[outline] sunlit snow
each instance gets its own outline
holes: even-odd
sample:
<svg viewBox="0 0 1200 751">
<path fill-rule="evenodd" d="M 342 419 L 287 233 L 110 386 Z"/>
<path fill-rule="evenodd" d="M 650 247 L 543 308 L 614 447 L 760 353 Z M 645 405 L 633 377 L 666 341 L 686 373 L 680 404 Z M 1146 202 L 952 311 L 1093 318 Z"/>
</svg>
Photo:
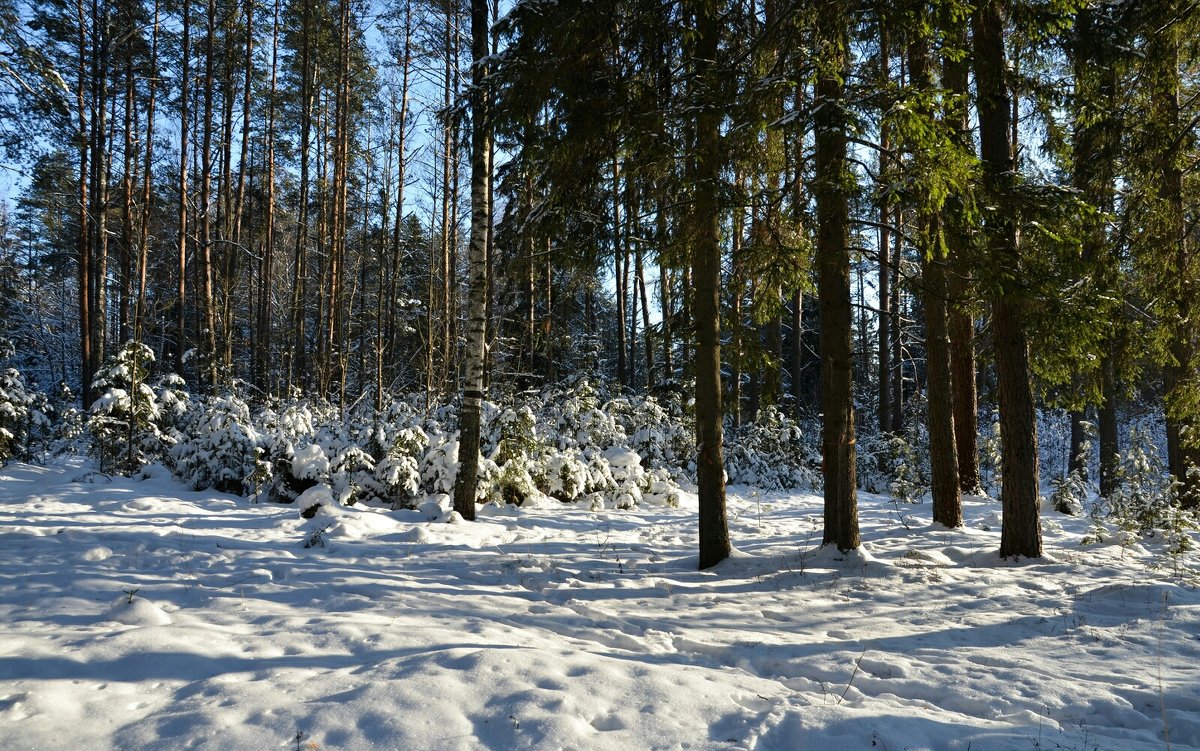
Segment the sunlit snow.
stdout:
<svg viewBox="0 0 1200 751">
<path fill-rule="evenodd" d="M 713 571 L 696 571 L 696 500 L 685 492 L 679 509 L 648 505 L 628 512 L 543 504 L 529 509 L 485 507 L 477 523 L 460 522 L 434 503 L 412 512 L 325 503 L 311 520 L 298 508 L 185 489 L 159 467 L 141 479 L 97 476 L 76 459 L 49 466 L 13 465 L 0 470 L 0 749 L 340 749 L 814 749 L 1066 749 L 1124 751 L 1200 748 L 1200 560 L 1193 551 L 1171 559 L 1151 543 L 1081 546 L 1091 520 L 1044 513 L 1045 560 L 1009 562 L 997 558 L 999 505 L 988 499 L 966 498 L 966 529 L 950 530 L 928 524 L 929 508 L 860 494 L 864 547 L 845 556 L 821 547 L 821 499 L 809 494 L 769 494 L 734 487 L 729 503 L 736 555 Z"/>
</svg>

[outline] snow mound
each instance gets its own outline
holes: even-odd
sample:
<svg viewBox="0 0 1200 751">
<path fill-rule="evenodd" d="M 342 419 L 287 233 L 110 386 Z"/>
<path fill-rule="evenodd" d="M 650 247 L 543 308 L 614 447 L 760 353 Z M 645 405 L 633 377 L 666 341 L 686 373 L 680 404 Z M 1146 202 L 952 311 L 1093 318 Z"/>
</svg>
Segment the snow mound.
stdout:
<svg viewBox="0 0 1200 751">
<path fill-rule="evenodd" d="M 160 626 L 169 625 L 174 622 L 170 615 L 152 602 L 144 598 L 124 596 L 116 601 L 100 620 L 111 621 L 132 626 Z"/>
</svg>

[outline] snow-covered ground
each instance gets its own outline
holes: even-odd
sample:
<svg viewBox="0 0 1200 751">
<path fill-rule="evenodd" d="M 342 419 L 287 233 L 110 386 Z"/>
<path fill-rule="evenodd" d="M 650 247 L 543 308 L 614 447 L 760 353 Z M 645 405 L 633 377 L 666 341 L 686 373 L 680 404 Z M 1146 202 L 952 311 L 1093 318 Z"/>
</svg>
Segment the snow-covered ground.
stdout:
<svg viewBox="0 0 1200 751">
<path fill-rule="evenodd" d="M 600 513 L 571 506 L 484 510 L 479 523 L 430 522 L 419 512 L 355 508 L 326 510 L 305 521 L 294 506 L 253 505 L 241 498 L 186 491 L 158 467 L 147 480 L 89 478 L 79 461 L 45 467 L 14 464 L 0 471 L 0 749 L 345 749 L 881 749 L 1103 749 L 1111 751 L 1200 748 L 1200 599 L 1195 552 L 1171 561 L 1138 545 L 1080 546 L 1089 521 L 1046 514 L 1047 558 L 1018 566 L 998 560 L 999 508 L 993 500 L 967 499 L 967 528 L 953 531 L 927 524 L 928 506 L 898 506 L 876 496 L 859 496 L 865 548 L 844 558 L 819 549 L 821 500 L 808 494 L 760 496 L 742 488 L 730 497 L 731 529 L 739 553 L 714 571 L 696 572 L 694 496 L 679 508 Z M 305 549 L 317 529 L 326 545 Z"/>
</svg>

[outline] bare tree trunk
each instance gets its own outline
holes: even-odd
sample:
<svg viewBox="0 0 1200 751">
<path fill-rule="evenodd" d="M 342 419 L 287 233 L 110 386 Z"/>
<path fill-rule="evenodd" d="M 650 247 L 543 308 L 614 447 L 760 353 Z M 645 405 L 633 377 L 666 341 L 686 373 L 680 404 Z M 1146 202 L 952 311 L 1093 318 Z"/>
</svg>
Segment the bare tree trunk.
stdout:
<svg viewBox="0 0 1200 751">
<path fill-rule="evenodd" d="M 697 479 L 699 502 L 699 565 L 702 570 L 711 567 L 730 556 L 731 550 L 726 513 L 723 446 L 720 334 L 720 270 L 721 264 L 719 184 L 721 166 L 720 139 L 721 105 L 717 98 L 719 73 L 716 61 L 721 28 L 715 4 L 689 0 L 685 6 L 694 14 L 696 34 L 692 62 L 697 79 L 692 92 L 696 113 L 695 128 L 696 148 L 692 155 L 694 198 L 688 227 L 692 246 L 694 287 L 694 307 L 697 335 L 695 355 L 695 376 L 696 431 L 698 444 Z"/>
<path fill-rule="evenodd" d="M 246 26 L 242 107 L 241 139 L 237 183 L 231 214 L 231 234 L 232 244 L 227 248 L 231 259 L 227 265 L 225 298 L 226 302 L 224 364 L 227 372 L 233 372 L 233 347 L 234 333 L 237 329 L 234 321 L 233 288 L 238 260 L 243 252 L 244 243 L 243 232 L 243 216 L 245 208 L 248 166 L 251 158 L 250 134 L 252 90 L 254 66 L 254 29 L 253 24 L 254 0 L 245 0 L 244 10 Z M 252 328 L 253 308 L 248 306 L 246 312 L 248 328 Z"/>
<path fill-rule="evenodd" d="M 89 199 L 90 260 L 91 264 L 89 297 L 90 319 L 90 371 L 94 374 L 100 369 L 105 357 L 107 326 L 108 191 L 109 169 L 108 79 L 109 57 L 109 14 L 106 0 L 92 0 L 91 15 L 92 30 L 91 69 L 91 113 Z"/>
<path fill-rule="evenodd" d="M 119 258 L 120 272 L 118 291 L 118 339 L 122 343 L 132 340 L 132 319 L 134 247 L 136 243 L 134 232 L 134 186 L 137 161 L 134 147 L 135 97 L 136 80 L 134 72 L 132 47 L 125 44 L 125 79 L 123 131 L 122 220 L 122 234 Z"/>
<path fill-rule="evenodd" d="M 276 89 L 277 84 L 280 0 L 275 0 L 273 10 L 271 64 L 268 95 L 267 129 L 264 135 L 266 142 L 266 206 L 264 219 L 263 244 L 260 264 L 256 346 L 254 351 L 255 363 L 255 385 L 264 393 L 272 392 L 270 379 L 272 342 L 271 321 L 272 306 L 271 295 L 275 245 L 275 212 L 276 206 L 275 181 L 275 166 Z"/>
<path fill-rule="evenodd" d="M 803 291 L 798 289 L 793 293 L 791 302 L 790 341 L 790 355 L 791 395 L 793 402 L 793 417 L 798 419 L 801 415 L 805 399 L 804 395 L 802 375 L 804 359 L 803 345 Z"/>
<path fill-rule="evenodd" d="M 636 272 L 636 278 L 640 295 L 644 338 L 645 362 L 646 366 L 645 383 L 647 389 L 651 389 L 655 386 L 654 366 L 655 356 L 649 310 L 649 301 L 643 262 L 643 254 L 639 244 L 635 252 Z"/>
<path fill-rule="evenodd" d="M 452 259 L 451 234 L 455 229 L 451 221 L 452 196 L 458 193 L 452 189 L 453 157 L 455 148 L 452 107 L 454 65 L 453 54 L 455 47 L 453 39 L 455 28 L 453 19 L 454 9 L 453 0 L 446 0 L 443 42 L 444 65 L 443 76 L 443 107 L 444 119 L 442 137 L 441 256 L 440 297 L 439 304 L 440 314 L 438 340 L 442 367 L 437 388 L 444 391 L 447 387 L 446 378 L 452 363 L 451 319 L 452 315 L 451 287 L 454 271 Z"/>
<path fill-rule="evenodd" d="M 142 190 L 140 224 L 138 235 L 139 252 L 138 265 L 138 286 L 134 312 L 133 337 L 136 342 L 143 341 L 143 327 L 147 284 L 149 245 L 149 229 L 153 206 L 153 195 L 152 191 L 154 140 L 158 67 L 158 48 L 160 7 L 158 0 L 154 0 L 153 23 L 151 35 L 150 66 L 150 75 L 148 81 L 148 102 L 147 107 Z"/>
<path fill-rule="evenodd" d="M 311 0 L 302 0 L 301 34 L 300 143 L 300 171 L 298 188 L 297 227 L 292 269 L 292 295 L 290 305 L 290 341 L 287 361 L 286 390 L 305 381 L 307 366 L 304 303 L 306 299 L 309 219 L 309 200 L 314 74 L 312 68 L 312 44 L 311 35 L 312 15 Z"/>
<path fill-rule="evenodd" d="M 894 226 L 898 229 L 894 234 L 895 246 L 891 255 L 893 280 L 890 286 L 889 315 L 890 321 L 891 359 L 891 432 L 898 435 L 902 433 L 904 428 L 903 412 L 904 396 L 903 348 L 902 327 L 903 322 L 902 299 L 900 283 L 900 271 L 903 259 L 903 210 L 897 206 L 894 211 Z"/>
<path fill-rule="evenodd" d="M 1121 300 L 1119 261 L 1109 244 L 1105 229 L 1106 217 L 1114 211 L 1116 187 L 1115 167 L 1121 142 L 1120 124 L 1116 115 L 1103 105 L 1117 96 L 1118 75 L 1109 58 L 1111 54 L 1103 31 L 1098 28 L 1094 10 L 1086 5 L 1078 9 L 1073 60 L 1076 82 L 1076 96 L 1080 103 L 1076 114 L 1074 152 L 1074 184 L 1100 213 L 1089 218 L 1084 237 L 1083 258 L 1096 276 L 1102 293 Z M 1118 446 L 1117 403 L 1119 397 L 1115 357 L 1118 334 L 1109 334 L 1101 344 L 1099 369 L 1098 428 L 1100 462 L 1099 487 L 1102 497 L 1116 491 Z M 1081 416 L 1072 414 L 1072 469 L 1079 469 L 1083 441 Z M 1119 320 L 1122 315 L 1120 310 L 1109 313 Z"/>
<path fill-rule="evenodd" d="M 218 370 L 216 364 L 216 317 L 213 283 L 212 238 L 212 148 L 214 80 L 213 66 L 215 49 L 216 0 L 208 0 L 206 19 L 205 64 L 203 99 L 200 193 L 199 199 L 200 211 L 201 288 L 203 311 L 203 325 L 204 359 L 207 375 L 207 383 L 210 387 L 218 385 Z"/>
<path fill-rule="evenodd" d="M 799 419 L 805 402 L 802 375 L 804 361 L 803 340 L 803 307 L 804 289 L 800 287 L 793 291 L 791 311 L 791 393 L 794 404 L 794 416 Z M 805 158 L 804 136 L 801 132 L 796 137 L 792 152 L 793 171 L 792 218 L 798 232 L 803 226 L 805 200 L 803 175 Z M 798 112 L 802 111 L 805 99 L 804 84 L 796 84 L 794 95 L 794 110 Z"/>
<path fill-rule="evenodd" d="M 613 213 L 612 222 L 613 232 L 612 241 L 614 265 L 617 350 L 617 379 L 623 385 L 630 385 L 627 375 L 628 363 L 628 348 L 626 327 L 627 311 L 626 276 L 623 270 L 622 259 L 624 252 L 620 195 L 620 163 L 614 152 L 611 174 L 612 208 Z"/>
<path fill-rule="evenodd" d="M 674 348 L 672 318 L 674 314 L 672 290 L 667 252 L 668 232 L 667 201 L 666 197 L 665 180 L 658 185 L 658 193 L 656 209 L 656 243 L 658 247 L 659 273 L 659 289 L 662 320 L 663 360 L 663 379 L 667 382 L 673 381 L 675 377 L 673 355 Z"/>
<path fill-rule="evenodd" d="M 1161 151 L 1153 155 L 1162 215 L 1161 237 L 1158 241 L 1165 281 L 1165 305 L 1174 321 L 1169 348 L 1169 357 L 1163 368 L 1164 399 L 1167 422 L 1167 454 L 1169 470 L 1180 483 L 1180 497 L 1184 508 L 1200 508 L 1200 446 L 1194 432 L 1196 418 L 1190 411 L 1187 403 L 1196 387 L 1195 354 L 1199 337 L 1192 310 L 1197 288 L 1184 204 L 1184 173 L 1180 150 L 1184 140 L 1181 115 L 1180 39 L 1177 24 L 1155 32 L 1147 59 L 1151 61 L 1152 106 L 1158 127 L 1167 141 Z"/>
<path fill-rule="evenodd" d="M 974 323 L 970 311 L 968 219 L 965 215 L 965 204 L 962 198 L 952 198 L 947 205 L 944 230 L 948 255 L 948 268 L 946 277 L 955 434 L 959 488 L 962 493 L 977 493 L 980 489 L 978 450 L 978 413 L 974 343 Z M 969 119 L 968 96 L 969 61 L 954 54 L 945 54 L 942 61 L 944 85 L 953 96 L 945 113 L 957 147 L 967 154 L 974 150 Z M 965 48 L 967 43 L 967 21 L 960 18 L 943 18 L 942 24 L 955 47 Z"/>
<path fill-rule="evenodd" d="M 385 376 L 381 378 L 381 383 L 391 384 L 395 378 L 395 363 L 398 349 L 397 302 L 402 258 L 401 229 L 404 224 L 404 209 L 406 170 L 406 143 L 409 100 L 409 86 L 411 62 L 412 24 L 411 0 L 405 0 L 405 27 L 401 66 L 401 94 L 396 147 L 397 171 L 396 213 L 392 239 L 392 250 L 391 261 L 388 267 L 388 298 L 386 314 L 386 356 L 388 365 Z"/>
<path fill-rule="evenodd" d="M 1039 523 L 1039 497 L 1037 435 L 1024 305 L 1012 290 L 999 289 L 992 297 L 992 322 L 1002 438 L 1003 510 L 1000 556 L 1041 557 L 1042 545 Z M 1015 169 L 1011 125 L 1011 101 L 1005 78 L 1005 21 L 1008 11 L 1007 0 L 984 0 L 974 12 L 974 62 L 978 93 L 978 107 L 984 188 L 991 201 L 1000 201 L 1011 188 Z M 985 224 L 989 259 L 999 272 L 1020 279 L 1021 260 L 1017 225 L 1011 213 L 991 213 Z"/>
<path fill-rule="evenodd" d="M 628 318 L 629 331 L 627 341 L 629 350 L 627 364 L 628 368 L 627 385 L 632 388 L 636 386 L 637 376 L 636 372 L 637 364 L 638 324 L 639 302 L 636 271 L 633 258 L 635 238 L 638 234 L 637 218 L 638 214 L 638 198 L 635 175 L 631 173 L 625 182 L 625 230 L 623 248 L 623 262 L 622 283 L 629 305 Z"/>
<path fill-rule="evenodd" d="M 454 509 L 469 521 L 475 518 L 480 438 L 481 406 L 484 395 L 484 375 L 487 320 L 487 239 L 490 217 L 488 184 L 491 177 L 488 96 L 485 89 L 486 77 L 485 59 L 489 53 L 488 0 L 471 0 L 472 53 L 473 61 L 470 100 L 472 116 L 471 143 L 471 190 L 472 206 L 469 266 L 470 274 L 467 338 L 467 370 L 463 390 L 460 418 L 459 471 L 456 481 L 454 497 Z"/>
<path fill-rule="evenodd" d="M 878 211 L 879 220 L 878 237 L 878 283 L 879 313 L 877 358 L 878 362 L 878 415 L 880 432 L 892 431 L 893 421 L 891 412 L 892 366 L 890 361 L 891 345 L 891 303 L 890 214 L 890 202 L 885 192 L 880 193 Z M 891 146 L 889 125 L 885 120 L 880 126 L 880 141 L 881 147 L 878 158 L 878 169 L 881 182 L 890 179 L 890 165 L 888 156 Z M 885 22 L 880 20 L 880 82 L 885 85 L 889 84 L 890 37 Z"/>
<path fill-rule="evenodd" d="M 818 69 L 814 123 L 816 138 L 814 193 L 817 205 L 817 254 L 820 331 L 821 385 L 824 496 L 825 500 L 823 544 L 834 544 L 843 552 L 860 546 L 856 491 L 856 463 L 853 382 L 852 318 L 848 240 L 849 198 L 848 194 L 847 125 L 842 114 L 848 45 L 845 9 L 833 1 L 820 6 L 817 19 Z"/>
<path fill-rule="evenodd" d="M 88 114 L 86 99 L 88 91 L 87 62 L 89 58 L 87 42 L 87 17 L 83 0 L 78 0 L 76 5 L 78 30 L 78 59 L 76 99 L 78 118 L 79 178 L 78 215 L 79 230 L 78 241 L 78 287 L 80 319 L 79 323 L 81 364 L 81 401 L 85 408 L 90 406 L 92 399 L 92 384 L 95 373 L 92 354 L 93 347 L 91 317 L 91 244 L 89 192 L 91 170 Z"/>
<path fill-rule="evenodd" d="M 917 230 L 922 268 L 922 293 L 926 319 L 927 391 L 927 420 L 934 522 L 950 528 L 960 527 L 963 523 L 956 448 L 950 347 L 947 314 L 947 283 L 946 260 L 942 258 L 939 240 L 942 235 L 941 215 L 924 206 L 919 209 Z M 911 79 L 917 91 L 933 93 L 935 85 L 929 63 L 928 37 L 920 31 L 910 33 L 908 56 Z M 932 106 L 922 106 L 924 116 L 933 117 Z"/>
<path fill-rule="evenodd" d="M 744 209 L 738 205 L 734 210 L 731 226 L 730 251 L 731 269 L 729 285 L 730 289 L 730 344 L 728 356 L 730 373 L 729 396 L 731 417 L 734 429 L 743 425 L 744 409 L 742 387 L 744 352 L 743 299 L 742 244 L 744 228 Z M 745 179 L 739 171 L 733 179 L 739 193 Z"/>
<path fill-rule="evenodd" d="M 191 92 L 190 49 L 190 23 L 191 11 L 190 4 L 184 3 L 182 7 L 180 121 L 180 154 L 178 192 L 178 259 L 177 300 L 177 340 L 174 351 L 175 360 L 174 365 L 177 374 L 184 375 L 184 357 L 187 341 L 187 310 L 186 301 L 187 281 L 188 199 L 188 174 L 190 122 L 189 105 Z"/>
</svg>

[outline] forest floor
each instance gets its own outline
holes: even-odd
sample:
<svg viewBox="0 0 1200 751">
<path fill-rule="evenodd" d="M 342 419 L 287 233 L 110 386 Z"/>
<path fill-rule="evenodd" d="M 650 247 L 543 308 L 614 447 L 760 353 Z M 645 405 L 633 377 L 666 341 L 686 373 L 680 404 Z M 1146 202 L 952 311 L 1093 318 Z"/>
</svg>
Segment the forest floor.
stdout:
<svg viewBox="0 0 1200 751">
<path fill-rule="evenodd" d="M 1046 557 L 1014 564 L 997 558 L 1000 506 L 984 498 L 966 499 L 966 528 L 950 530 L 928 523 L 929 507 L 860 494 L 864 547 L 845 557 L 821 548 L 821 499 L 810 494 L 767 494 L 732 488 L 729 511 L 736 555 L 712 571 L 696 571 L 696 499 L 686 497 L 682 507 L 598 512 L 570 506 L 483 509 L 477 524 L 372 508 L 327 509 L 306 521 L 293 506 L 261 505 L 211 492 L 189 492 L 158 466 L 141 479 L 105 478 L 77 459 L 44 466 L 14 464 L 0 471 L 0 749 L 106 750 L 424 749 L 880 749 L 1065 749 L 1123 751 L 1200 748 L 1200 553 L 1167 556 L 1153 542 L 1081 545 L 1092 521 L 1045 512 Z"/>
</svg>

